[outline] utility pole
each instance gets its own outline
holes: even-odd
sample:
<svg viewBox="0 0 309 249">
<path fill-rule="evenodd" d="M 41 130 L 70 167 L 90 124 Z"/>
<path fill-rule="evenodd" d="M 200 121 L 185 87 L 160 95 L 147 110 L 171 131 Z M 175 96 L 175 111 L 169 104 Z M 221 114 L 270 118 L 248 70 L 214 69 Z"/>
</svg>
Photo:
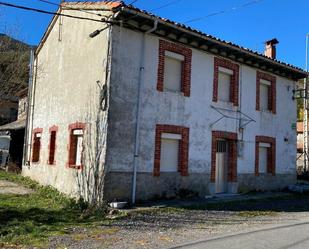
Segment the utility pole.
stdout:
<svg viewBox="0 0 309 249">
<path fill-rule="evenodd" d="M 305 78 L 304 85 L 305 94 L 304 99 L 304 104 L 303 111 L 304 109 L 303 126 L 303 141 L 304 164 L 304 171 L 308 171 L 308 162 L 309 164 L 308 155 L 309 151 L 308 150 L 308 82 L 308 76 Z M 308 71 L 308 61 L 309 37 L 309 33 L 307 33 L 306 36 L 306 62 L 305 69 L 307 73 Z"/>
</svg>

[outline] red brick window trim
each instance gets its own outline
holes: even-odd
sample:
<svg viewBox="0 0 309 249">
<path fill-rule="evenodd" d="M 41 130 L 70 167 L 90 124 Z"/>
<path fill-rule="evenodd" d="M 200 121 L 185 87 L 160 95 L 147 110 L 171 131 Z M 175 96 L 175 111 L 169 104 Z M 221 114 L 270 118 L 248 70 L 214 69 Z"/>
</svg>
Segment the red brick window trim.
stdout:
<svg viewBox="0 0 309 249">
<path fill-rule="evenodd" d="M 271 147 L 267 148 L 267 173 L 274 175 L 276 174 L 276 139 L 272 137 L 262 136 L 256 136 L 255 143 L 255 175 L 258 176 L 260 175 L 259 168 L 259 147 L 260 143 L 266 143 L 271 145 L 269 146 Z"/>
<path fill-rule="evenodd" d="M 49 143 L 48 147 L 49 155 L 48 162 L 46 162 L 50 165 L 55 165 L 56 163 L 55 159 L 56 145 L 56 141 L 58 129 L 58 126 L 55 125 L 49 128 L 49 130 L 50 137 L 49 138 Z"/>
<path fill-rule="evenodd" d="M 184 96 L 188 97 L 190 96 L 191 76 L 191 68 L 192 54 L 192 50 L 186 47 L 179 44 L 174 43 L 163 40 L 159 40 L 159 60 L 158 69 L 157 86 L 157 90 L 163 92 L 164 90 L 164 80 L 165 58 L 165 52 L 168 51 L 181 55 L 185 58 L 184 59 L 182 63 L 181 82 L 181 92 L 183 92 Z"/>
<path fill-rule="evenodd" d="M 211 160 L 211 182 L 215 182 L 216 178 L 216 161 L 217 145 L 217 141 L 222 139 L 227 140 L 228 144 L 228 163 L 229 161 L 228 168 L 228 182 L 237 182 L 237 133 L 234 133 L 222 131 L 212 131 L 212 139 Z"/>
<path fill-rule="evenodd" d="M 232 71 L 233 73 L 231 76 L 230 88 L 230 92 L 229 97 L 230 95 L 230 101 L 234 106 L 238 106 L 239 85 L 239 65 L 231 62 L 231 61 L 221 58 L 215 57 L 214 60 L 214 69 L 213 90 L 213 102 L 217 102 L 218 100 L 218 94 L 219 74 L 219 68 L 221 67 Z"/>
<path fill-rule="evenodd" d="M 260 111 L 260 89 L 261 79 L 268 81 L 271 83 L 269 88 L 268 95 L 268 110 L 273 113 L 276 114 L 276 77 L 269 74 L 263 72 L 257 71 L 256 80 L 256 110 L 259 111 Z"/>
<path fill-rule="evenodd" d="M 76 159 L 78 151 L 78 148 L 80 140 L 83 140 L 84 132 L 86 127 L 86 123 L 77 122 L 72 124 L 68 125 L 69 135 L 68 155 L 68 161 L 67 165 L 69 168 L 82 169 L 83 167 L 82 163 L 83 161 L 83 148 L 80 153 L 81 163 L 77 165 Z M 74 132 L 78 130 L 82 130 L 79 132 Z M 81 134 L 76 134 L 74 133 L 79 133 Z M 83 146 L 83 145 L 84 144 L 80 145 Z"/>
<path fill-rule="evenodd" d="M 41 144 L 41 140 L 43 129 L 41 128 L 35 128 L 33 131 L 33 136 L 32 153 L 32 163 L 39 163 L 40 161 L 40 156 Z"/>
<path fill-rule="evenodd" d="M 178 164 L 178 172 L 179 170 L 181 176 L 187 176 L 188 174 L 188 166 L 189 144 L 189 128 L 181 126 L 170 125 L 162 124 L 157 124 L 156 126 L 155 143 L 154 166 L 153 175 L 156 176 L 160 176 L 160 172 L 161 150 L 161 145 L 162 133 L 168 133 L 177 134 L 181 135 L 181 139 L 179 143 Z"/>
</svg>

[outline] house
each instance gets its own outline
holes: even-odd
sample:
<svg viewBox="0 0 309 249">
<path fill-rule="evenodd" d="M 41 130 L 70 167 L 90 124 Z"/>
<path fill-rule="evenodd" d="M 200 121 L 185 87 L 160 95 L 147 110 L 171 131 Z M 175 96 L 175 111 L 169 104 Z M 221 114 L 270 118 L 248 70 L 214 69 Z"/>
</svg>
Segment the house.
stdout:
<svg viewBox="0 0 309 249">
<path fill-rule="evenodd" d="M 173 197 L 183 190 L 192 191 L 200 195 L 223 193 L 234 193 L 252 190 L 269 190 L 282 188 L 296 181 L 295 163 L 296 159 L 296 135 L 290 124 L 296 123 L 296 104 L 292 97 L 296 81 L 308 76 L 303 70 L 276 59 L 276 38 L 266 42 L 264 55 L 157 16 L 120 2 L 64 2 L 57 13 L 85 18 L 79 19 L 58 15 L 53 18 L 36 51 L 35 57 L 28 124 L 26 163 L 23 167 L 23 174 L 70 195 L 79 195 L 81 185 L 88 184 L 88 191 L 84 195 L 99 188 L 94 179 L 80 185 L 82 173 L 89 171 L 90 165 L 99 165 L 99 172 L 104 166 L 104 197 L 108 200 L 118 199 L 143 200 L 158 197 Z"/>
<path fill-rule="evenodd" d="M 3 125 L 14 121 L 17 119 L 18 99 L 17 97 L 8 95 L 3 95 L 1 96 L 0 105 L 0 125 Z"/>
<path fill-rule="evenodd" d="M 25 128 L 27 112 L 27 99 L 28 87 L 16 93 L 16 97 L 18 98 L 18 108 L 17 119 L 10 123 L 0 126 L 0 166 L 6 166 L 10 162 L 17 166 L 21 170 L 23 155 L 24 140 L 25 132 Z"/>
</svg>

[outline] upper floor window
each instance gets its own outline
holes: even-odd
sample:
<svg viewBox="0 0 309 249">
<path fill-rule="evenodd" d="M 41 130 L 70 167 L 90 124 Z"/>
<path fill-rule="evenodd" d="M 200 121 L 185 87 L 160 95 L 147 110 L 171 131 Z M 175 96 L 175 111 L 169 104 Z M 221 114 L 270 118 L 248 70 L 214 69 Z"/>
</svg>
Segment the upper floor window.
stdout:
<svg viewBox="0 0 309 249">
<path fill-rule="evenodd" d="M 239 85 L 238 87 L 239 75 L 239 65 L 232 62 L 228 60 L 216 57 L 214 60 L 214 71 L 213 94 L 213 101 L 215 102 L 220 101 L 233 103 L 234 106 L 238 106 L 238 93 Z"/>
<path fill-rule="evenodd" d="M 257 71 L 256 84 L 256 110 L 261 111 L 268 111 L 274 113 L 276 113 L 276 77 L 273 76 L 268 74 Z"/>
<path fill-rule="evenodd" d="M 186 96 L 190 96 L 191 72 L 191 67 L 192 53 L 191 49 L 190 49 L 178 44 L 160 40 L 159 43 L 159 57 L 157 89 L 159 91 L 167 91 L 182 92 Z"/>
</svg>

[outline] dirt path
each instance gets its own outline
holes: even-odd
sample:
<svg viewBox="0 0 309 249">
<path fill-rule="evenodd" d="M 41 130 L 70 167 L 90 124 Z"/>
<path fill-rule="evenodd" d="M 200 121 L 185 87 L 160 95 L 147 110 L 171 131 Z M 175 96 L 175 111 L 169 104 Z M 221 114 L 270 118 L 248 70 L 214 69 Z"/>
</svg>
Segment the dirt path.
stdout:
<svg viewBox="0 0 309 249">
<path fill-rule="evenodd" d="M 72 248 L 76 249 L 83 248 L 117 248 L 121 249 L 146 248 L 169 248 L 178 245 L 198 240 L 203 240 L 232 233 L 236 233 L 253 229 L 261 229 L 267 225 L 282 224 L 301 221 L 305 217 L 309 217 L 309 212 L 292 212 L 288 213 L 284 212 L 266 213 L 252 217 L 248 214 L 237 211 L 220 211 L 198 210 L 186 210 L 181 212 L 175 211 L 168 212 L 166 211 L 161 212 L 159 211 L 145 213 L 141 212 L 131 214 L 127 217 L 117 221 L 113 221 L 109 224 L 89 229 L 71 231 L 65 236 L 51 238 L 49 248 L 58 248 L 62 245 L 68 248 Z"/>
<path fill-rule="evenodd" d="M 26 188 L 18 184 L 8 181 L 4 180 L 0 180 L 0 194 L 15 194 L 22 195 L 29 194 L 33 193 L 33 190 Z"/>
</svg>

